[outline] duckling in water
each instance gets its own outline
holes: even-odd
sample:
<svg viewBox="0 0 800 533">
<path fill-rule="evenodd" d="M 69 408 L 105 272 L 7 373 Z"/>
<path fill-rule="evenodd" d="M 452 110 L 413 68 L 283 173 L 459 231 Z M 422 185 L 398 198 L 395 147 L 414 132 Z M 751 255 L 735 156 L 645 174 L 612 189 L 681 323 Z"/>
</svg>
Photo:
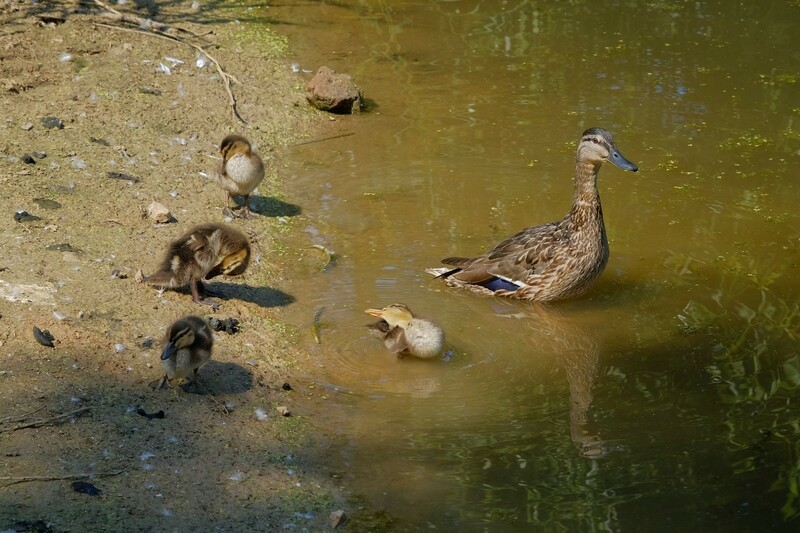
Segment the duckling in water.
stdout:
<svg viewBox="0 0 800 533">
<path fill-rule="evenodd" d="M 248 218 L 252 216 L 249 207 L 249 196 L 263 180 L 265 172 L 263 162 L 259 155 L 253 152 L 249 141 L 244 137 L 237 135 L 227 135 L 220 144 L 220 151 L 223 159 L 217 170 L 217 180 L 223 189 L 227 191 L 227 206 L 224 213 L 233 217 Z M 240 213 L 235 213 L 231 208 L 231 200 L 233 195 L 243 196 L 244 202 Z"/>
<path fill-rule="evenodd" d="M 590 128 L 583 133 L 577 152 L 574 179 L 574 196 L 572 208 L 562 220 L 544 225 L 529 227 L 510 237 L 482 255 L 473 258 L 449 257 L 441 262 L 456 268 L 431 268 L 428 272 L 444 280 L 449 286 L 467 289 L 480 294 L 504 296 L 524 300 L 551 301 L 573 297 L 584 293 L 605 268 L 610 255 L 596 178 L 603 163 L 610 162 L 624 170 L 637 171 L 638 167 L 620 154 L 609 131 L 601 128 Z"/>
<path fill-rule="evenodd" d="M 381 338 L 387 348 L 401 358 L 408 355 L 424 358 L 432 358 L 439 354 L 444 346 L 445 338 L 444 332 L 440 326 L 429 320 L 415 316 L 408 307 L 402 304 L 392 304 L 382 309 L 367 309 L 366 313 L 381 319 L 377 323 L 369 325 L 370 331 Z"/>
<path fill-rule="evenodd" d="M 213 344 L 213 337 L 206 321 L 198 316 L 188 316 L 180 319 L 171 325 L 164 340 L 161 358 L 165 374 L 153 388 L 164 388 L 167 383 L 177 378 L 187 378 L 191 375 L 190 383 L 196 384 L 198 369 L 210 360 Z"/>
<path fill-rule="evenodd" d="M 234 228 L 221 224 L 206 224 L 195 227 L 183 236 L 170 244 L 168 251 L 158 271 L 147 277 L 137 273 L 137 278 L 152 286 L 175 289 L 188 284 L 191 290 L 193 302 L 218 308 L 218 302 L 205 297 L 209 293 L 202 283 L 201 279 L 211 279 L 219 275 L 236 276 L 244 273 L 249 263 L 251 253 L 249 241 L 245 234 Z"/>
</svg>

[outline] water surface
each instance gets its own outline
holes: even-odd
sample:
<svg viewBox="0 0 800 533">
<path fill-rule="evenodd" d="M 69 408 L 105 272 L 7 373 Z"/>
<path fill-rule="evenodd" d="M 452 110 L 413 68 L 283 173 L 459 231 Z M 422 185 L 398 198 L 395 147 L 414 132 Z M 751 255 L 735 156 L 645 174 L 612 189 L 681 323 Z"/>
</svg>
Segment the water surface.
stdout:
<svg viewBox="0 0 800 533">
<path fill-rule="evenodd" d="M 800 513 L 798 307 L 800 115 L 800 6 L 793 1 L 747 2 L 421 1 L 392 2 L 343 0 L 335 3 L 290 1 L 254 12 L 289 35 L 298 66 L 311 71 L 323 64 L 354 76 L 369 101 L 366 115 L 336 118 L 320 135 L 354 134 L 293 148 L 285 176 L 293 202 L 302 206 L 308 241 L 334 249 L 339 257 L 328 269 L 298 273 L 297 302 L 288 312 L 321 362 L 314 379 L 327 388 L 344 436 L 336 452 L 350 487 L 399 518 L 399 527 L 471 530 L 589 529 L 636 530 L 776 529 L 796 527 Z M 482 298 L 450 289 L 424 272 L 446 256 L 479 254 L 521 228 L 560 219 L 570 208 L 575 148 L 582 131 L 594 125 L 611 129 L 622 153 L 641 167 L 637 175 L 606 165 L 598 179 L 612 254 L 607 269 L 587 295 L 566 303 L 539 305 Z M 442 323 L 448 335 L 449 355 L 433 362 L 398 360 L 365 333 L 366 309 L 398 301 Z M 316 311 L 320 317 L 320 345 L 315 344 L 309 326 Z"/>
</svg>

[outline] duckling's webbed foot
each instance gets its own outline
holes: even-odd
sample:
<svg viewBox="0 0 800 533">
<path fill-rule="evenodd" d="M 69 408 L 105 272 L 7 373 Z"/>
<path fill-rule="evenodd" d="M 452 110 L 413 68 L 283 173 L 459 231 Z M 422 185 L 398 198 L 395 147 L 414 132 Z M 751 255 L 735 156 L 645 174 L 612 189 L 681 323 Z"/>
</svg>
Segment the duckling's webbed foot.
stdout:
<svg viewBox="0 0 800 533">
<path fill-rule="evenodd" d="M 255 218 L 255 216 L 252 211 L 251 211 L 247 202 L 246 201 L 243 207 L 242 207 L 238 216 L 243 219 L 251 219 Z"/>
<path fill-rule="evenodd" d="M 241 207 L 238 211 L 236 211 L 228 207 L 223 210 L 224 215 L 232 218 L 249 219 L 255 218 L 255 216 L 250 210 L 246 203 L 245 206 Z"/>
<path fill-rule="evenodd" d="M 170 388 L 168 387 L 169 379 L 166 373 L 163 377 L 158 380 L 151 382 L 149 386 L 154 389 L 158 390 Z"/>
<path fill-rule="evenodd" d="M 215 310 L 219 308 L 220 304 L 216 301 L 212 299 L 204 297 L 204 294 L 201 295 L 201 290 L 202 284 L 198 281 L 190 281 L 190 287 L 193 301 L 198 304 L 210 306 Z M 204 287 L 202 291 L 205 291 Z"/>
</svg>

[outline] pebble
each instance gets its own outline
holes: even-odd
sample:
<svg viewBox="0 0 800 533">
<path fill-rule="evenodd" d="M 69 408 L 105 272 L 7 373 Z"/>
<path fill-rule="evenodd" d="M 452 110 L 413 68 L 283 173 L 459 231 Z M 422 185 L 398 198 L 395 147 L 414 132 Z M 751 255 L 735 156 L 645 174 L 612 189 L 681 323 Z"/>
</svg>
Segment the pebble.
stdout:
<svg viewBox="0 0 800 533">
<path fill-rule="evenodd" d="M 33 128 L 33 124 L 29 122 L 26 122 L 20 126 L 23 130 L 28 131 L 29 131 Z"/>
<path fill-rule="evenodd" d="M 20 210 L 15 212 L 14 217 L 15 222 L 29 222 L 39 220 L 41 220 L 41 218 L 31 214 L 24 210 Z"/>
<path fill-rule="evenodd" d="M 48 116 L 49 117 L 41 118 L 41 122 L 44 127 L 50 129 L 55 128 L 59 129 L 63 129 L 64 125 L 62 121 L 56 117 Z"/>
<path fill-rule="evenodd" d="M 34 325 L 33 330 L 34 337 L 38 343 L 44 346 L 53 348 L 55 347 L 52 341 L 55 340 L 54 336 L 47 330 L 42 330 L 35 326 Z"/>
<path fill-rule="evenodd" d="M 347 519 L 347 514 L 342 510 L 338 510 L 331 513 L 329 517 L 329 524 L 332 529 L 336 529 L 337 527 L 346 523 Z"/>
<path fill-rule="evenodd" d="M 95 496 L 100 494 L 102 491 L 90 483 L 82 481 L 74 481 L 71 485 L 74 491 L 79 493 L 83 493 L 91 496 Z"/>
<path fill-rule="evenodd" d="M 276 409 L 281 416 L 287 417 L 291 416 L 291 412 L 288 407 L 284 406 L 278 406 Z"/>
<path fill-rule="evenodd" d="M 43 209 L 57 209 L 62 207 L 62 204 L 56 201 L 44 198 L 33 198 L 33 202 Z"/>
<path fill-rule="evenodd" d="M 115 179 L 129 181 L 133 183 L 139 183 L 140 179 L 130 175 L 118 172 L 109 171 L 106 176 L 111 179 Z"/>
<path fill-rule="evenodd" d="M 36 163 L 35 159 L 29 154 L 24 154 L 21 158 L 22 162 L 26 164 L 31 164 L 31 165 Z"/>
</svg>

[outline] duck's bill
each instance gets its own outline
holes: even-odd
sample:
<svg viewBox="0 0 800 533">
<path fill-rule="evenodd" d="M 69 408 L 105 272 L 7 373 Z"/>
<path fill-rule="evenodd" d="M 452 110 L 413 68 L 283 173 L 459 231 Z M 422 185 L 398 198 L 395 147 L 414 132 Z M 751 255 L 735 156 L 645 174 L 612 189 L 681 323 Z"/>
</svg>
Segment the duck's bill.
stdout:
<svg viewBox="0 0 800 533">
<path fill-rule="evenodd" d="M 177 345 L 173 342 L 169 342 L 166 346 L 161 356 L 161 360 L 166 360 L 173 356 L 177 350 Z"/>
<path fill-rule="evenodd" d="M 382 318 L 383 314 L 383 309 L 367 309 L 365 312 L 373 316 L 380 318 Z"/>
<path fill-rule="evenodd" d="M 638 166 L 626 158 L 615 148 L 611 152 L 609 157 L 609 161 L 613 164 L 622 169 L 635 172 L 638 170 Z"/>
</svg>

